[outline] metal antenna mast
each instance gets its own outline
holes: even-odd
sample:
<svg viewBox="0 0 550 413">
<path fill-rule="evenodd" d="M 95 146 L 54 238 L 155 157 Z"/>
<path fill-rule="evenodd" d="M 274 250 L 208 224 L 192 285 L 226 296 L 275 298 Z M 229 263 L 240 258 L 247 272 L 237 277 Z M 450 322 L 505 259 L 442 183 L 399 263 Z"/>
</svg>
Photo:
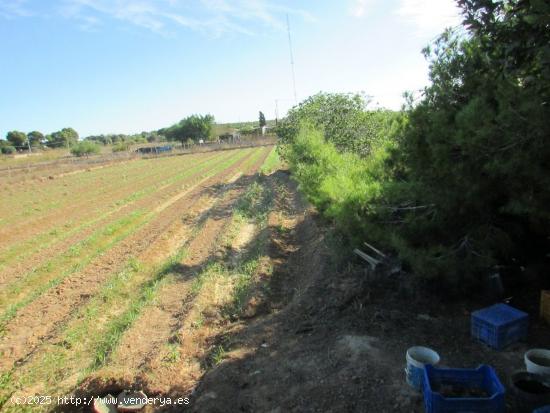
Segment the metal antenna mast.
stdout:
<svg viewBox="0 0 550 413">
<path fill-rule="evenodd" d="M 288 37 L 290 56 L 291 69 L 292 73 L 293 88 L 294 98 L 295 103 L 297 103 L 296 82 L 295 76 L 294 59 L 292 45 L 290 26 L 289 17 L 287 13 L 286 15 Z"/>
</svg>

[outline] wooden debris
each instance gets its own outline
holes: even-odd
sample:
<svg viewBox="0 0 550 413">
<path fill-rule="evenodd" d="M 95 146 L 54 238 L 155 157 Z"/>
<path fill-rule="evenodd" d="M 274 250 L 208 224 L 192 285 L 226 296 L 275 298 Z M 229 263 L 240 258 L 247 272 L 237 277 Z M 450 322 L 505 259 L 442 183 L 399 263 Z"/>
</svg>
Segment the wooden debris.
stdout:
<svg viewBox="0 0 550 413">
<path fill-rule="evenodd" d="M 366 246 L 379 255 L 380 257 L 385 258 L 386 258 L 386 255 L 379 250 L 374 247 L 368 243 L 366 242 L 364 242 L 365 247 Z"/>
<path fill-rule="evenodd" d="M 400 273 L 402 269 L 401 266 L 401 262 L 395 257 L 393 258 L 387 255 L 372 245 L 364 241 L 364 245 L 370 250 L 374 252 L 375 256 L 370 255 L 358 249 L 354 249 L 353 252 L 367 262 L 372 270 L 381 273 L 374 277 L 376 278 L 385 275 L 394 275 Z"/>
<path fill-rule="evenodd" d="M 378 260 L 371 256 L 358 249 L 354 249 L 354 253 L 370 264 L 370 265 L 373 270 L 383 261 Z"/>
</svg>

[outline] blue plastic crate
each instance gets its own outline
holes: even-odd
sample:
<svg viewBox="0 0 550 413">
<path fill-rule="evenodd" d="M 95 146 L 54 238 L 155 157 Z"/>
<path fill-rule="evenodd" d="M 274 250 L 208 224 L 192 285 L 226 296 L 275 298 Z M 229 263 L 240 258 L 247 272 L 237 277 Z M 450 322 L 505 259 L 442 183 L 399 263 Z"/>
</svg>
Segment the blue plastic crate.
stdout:
<svg viewBox="0 0 550 413">
<path fill-rule="evenodd" d="M 424 371 L 424 381 L 423 386 L 425 409 L 426 413 L 503 413 L 505 409 L 505 390 L 492 367 L 483 364 L 476 369 L 463 369 L 437 368 L 427 364 Z M 440 393 L 444 387 L 482 390 L 487 393 L 488 397 L 445 397 Z"/>
<path fill-rule="evenodd" d="M 471 314 L 471 334 L 473 338 L 482 342 L 498 350 L 502 349 L 509 345 L 527 338 L 529 317 L 527 313 L 523 312 L 505 304 L 495 304 L 495 305 L 476 311 Z"/>
</svg>

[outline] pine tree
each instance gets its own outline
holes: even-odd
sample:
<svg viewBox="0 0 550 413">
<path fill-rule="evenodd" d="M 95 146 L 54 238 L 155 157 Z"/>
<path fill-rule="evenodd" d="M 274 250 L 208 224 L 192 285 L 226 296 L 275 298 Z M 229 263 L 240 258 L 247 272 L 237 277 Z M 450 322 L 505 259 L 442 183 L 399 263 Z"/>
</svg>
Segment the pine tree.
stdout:
<svg viewBox="0 0 550 413">
<path fill-rule="evenodd" d="M 259 125 L 261 128 L 267 125 L 266 118 L 265 120 L 265 116 L 261 110 L 259 113 Z"/>
</svg>

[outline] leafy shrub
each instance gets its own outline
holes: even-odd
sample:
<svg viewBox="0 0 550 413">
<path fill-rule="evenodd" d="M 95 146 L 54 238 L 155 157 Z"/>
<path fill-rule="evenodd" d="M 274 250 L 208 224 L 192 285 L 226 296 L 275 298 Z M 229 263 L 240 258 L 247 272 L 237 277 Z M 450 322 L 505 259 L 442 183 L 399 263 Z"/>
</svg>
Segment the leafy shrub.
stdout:
<svg viewBox="0 0 550 413">
<path fill-rule="evenodd" d="M 392 235 L 379 224 L 390 210 L 387 206 L 391 194 L 396 193 L 399 197 L 403 193 L 395 188 L 401 185 L 393 180 L 394 168 L 390 162 L 392 153 L 396 148 L 395 135 L 406 121 L 406 117 L 401 113 L 382 110 L 376 111 L 367 111 L 365 98 L 359 95 L 337 94 L 318 94 L 308 99 L 289 112 L 288 118 L 281 122 L 278 131 L 281 143 L 279 153 L 287 161 L 302 190 L 323 215 L 333 221 L 352 243 L 358 243 L 367 239 L 389 246 Z"/>
<path fill-rule="evenodd" d="M 493 265 L 541 259 L 549 248 L 550 214 L 547 206 L 550 202 L 550 147 L 547 143 L 550 132 L 550 68 L 548 57 L 550 34 L 546 27 L 550 6 L 544 2 L 490 2 L 483 0 L 461 0 L 469 34 L 447 31 L 424 52 L 430 61 L 431 85 L 425 89 L 423 98 L 417 105 L 409 104 L 407 115 L 366 112 L 360 97 L 340 95 L 316 95 L 290 111 L 288 118 L 279 129 L 284 154 L 303 190 L 311 201 L 355 243 L 368 239 L 394 249 L 419 276 L 444 282 L 460 291 L 470 290 Z"/>
<path fill-rule="evenodd" d="M 327 217 L 333 220 L 353 243 L 374 238 L 388 245 L 390 237 L 381 230 L 377 222 L 390 211 L 385 206 L 387 202 L 386 196 L 393 191 L 395 184 L 391 178 L 391 169 L 386 167 L 387 160 L 394 145 L 391 139 L 381 141 L 371 148 L 371 156 L 365 158 L 353 153 L 338 151 L 334 144 L 325 140 L 322 133 L 310 127 L 304 127 L 294 139 L 294 143 L 287 147 L 286 156 L 294 176 L 298 181 L 302 190 L 313 204 Z"/>
<path fill-rule="evenodd" d="M 101 151 L 99 145 L 89 141 L 83 141 L 78 143 L 71 148 L 71 153 L 74 155 L 79 157 L 92 155 L 93 154 L 97 154 Z"/>
<path fill-rule="evenodd" d="M 159 130 L 158 133 L 165 136 L 170 140 L 183 142 L 186 142 L 189 138 L 197 142 L 200 140 L 208 140 L 212 133 L 215 119 L 212 115 L 206 114 L 208 115 L 192 115 L 182 120 L 178 123 L 166 129 Z"/>
<path fill-rule="evenodd" d="M 402 167 L 411 189 L 411 199 L 415 204 L 428 206 L 421 215 L 408 212 L 400 230 L 403 242 L 398 248 L 419 272 L 443 278 L 455 284 L 475 282 L 494 264 L 510 264 L 513 258 L 525 264 L 531 255 L 540 253 L 538 248 L 524 248 L 530 244 L 545 245 L 550 226 L 550 214 L 547 206 L 550 201 L 550 149 L 548 145 L 550 109 L 550 73 L 548 61 L 549 32 L 545 27 L 550 7 L 546 2 L 490 2 L 473 0 L 462 2 L 471 36 L 465 38 L 461 33 L 445 32 L 425 53 L 431 63 L 430 74 L 432 85 L 425 90 L 425 98 L 416 106 L 410 108 L 410 121 L 403 131 L 400 150 L 395 159 Z"/>
<path fill-rule="evenodd" d="M 129 150 L 130 148 L 130 144 L 127 142 L 120 142 L 115 145 L 113 145 L 112 150 L 112 152 L 124 152 Z"/>
<path fill-rule="evenodd" d="M 399 117 L 399 113 L 383 110 L 367 111 L 368 101 L 365 96 L 356 94 L 320 93 L 307 99 L 296 107 L 291 109 L 286 117 L 278 126 L 277 133 L 283 143 L 291 143 L 294 138 L 298 134 L 303 121 L 307 121 L 312 127 L 323 132 L 325 139 L 333 144 L 339 151 L 350 152 L 364 156 L 368 155 L 373 144 L 384 137 L 394 121 Z"/>
<path fill-rule="evenodd" d="M 8 145 L 6 146 L 2 146 L 1 148 L 1 152 L 4 154 L 12 154 L 16 152 L 16 148 L 13 146 Z"/>
</svg>

